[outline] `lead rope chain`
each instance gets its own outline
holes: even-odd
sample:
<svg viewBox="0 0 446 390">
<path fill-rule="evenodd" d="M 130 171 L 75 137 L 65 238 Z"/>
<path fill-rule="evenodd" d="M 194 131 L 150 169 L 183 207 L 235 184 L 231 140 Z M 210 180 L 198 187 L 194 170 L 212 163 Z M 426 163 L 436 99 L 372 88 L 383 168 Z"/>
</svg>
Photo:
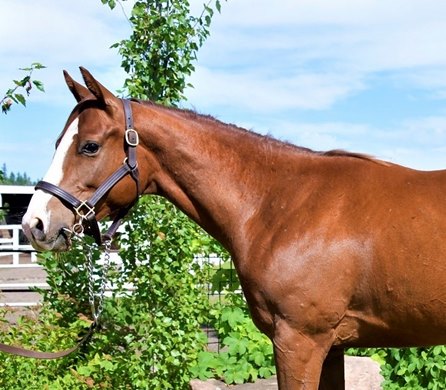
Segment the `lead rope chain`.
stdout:
<svg viewBox="0 0 446 390">
<path fill-rule="evenodd" d="M 86 255 L 87 261 L 88 293 L 88 297 L 92 316 L 95 324 L 98 324 L 103 308 L 104 299 L 107 276 L 110 266 L 110 261 L 111 239 L 108 239 L 103 242 L 104 248 L 104 261 L 100 278 L 99 289 L 97 297 L 95 296 L 94 289 L 95 282 L 94 271 L 94 263 L 92 253 L 93 248 L 82 240 L 84 232 L 83 222 L 85 221 L 90 213 L 94 213 L 94 208 L 89 207 L 86 202 L 82 202 L 80 206 L 75 210 L 79 218 L 79 222 L 75 223 L 70 233 L 82 241 L 83 251 Z M 88 207 L 88 212 L 85 214 L 81 211 L 82 207 Z"/>
<path fill-rule="evenodd" d="M 106 240 L 104 243 L 104 261 L 99 280 L 99 288 L 97 296 L 95 295 L 94 290 L 95 281 L 94 272 L 94 264 L 91 247 L 87 245 L 86 252 L 87 262 L 88 284 L 88 297 L 92 316 L 95 323 L 97 324 L 101 315 L 103 311 L 104 298 L 107 279 L 107 275 L 110 267 L 110 260 L 111 240 Z"/>
</svg>

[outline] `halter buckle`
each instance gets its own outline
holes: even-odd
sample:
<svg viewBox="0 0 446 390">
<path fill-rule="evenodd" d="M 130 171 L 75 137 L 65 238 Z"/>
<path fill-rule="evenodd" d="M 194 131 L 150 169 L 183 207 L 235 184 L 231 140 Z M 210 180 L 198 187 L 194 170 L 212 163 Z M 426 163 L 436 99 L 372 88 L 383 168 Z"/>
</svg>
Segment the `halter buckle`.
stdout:
<svg viewBox="0 0 446 390">
<path fill-rule="evenodd" d="M 82 201 L 79 206 L 74 208 L 75 211 L 78 216 L 82 219 L 87 219 L 95 215 L 94 207 L 91 207 L 88 203 L 88 201 Z M 86 210 L 86 212 L 83 211 L 84 207 Z"/>
<path fill-rule="evenodd" d="M 125 138 L 126 142 L 129 146 L 136 147 L 139 143 L 139 136 L 136 130 L 130 128 L 125 131 Z"/>
</svg>

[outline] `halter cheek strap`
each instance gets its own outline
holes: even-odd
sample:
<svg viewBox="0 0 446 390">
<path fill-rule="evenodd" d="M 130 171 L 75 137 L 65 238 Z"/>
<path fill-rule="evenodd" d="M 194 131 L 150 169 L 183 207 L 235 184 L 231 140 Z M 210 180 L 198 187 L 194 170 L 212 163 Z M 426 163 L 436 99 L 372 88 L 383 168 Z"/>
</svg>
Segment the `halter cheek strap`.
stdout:
<svg viewBox="0 0 446 390">
<path fill-rule="evenodd" d="M 126 158 L 122 166 L 119 168 L 101 184 L 93 194 L 90 199 L 82 201 L 60 187 L 51 183 L 44 181 L 39 181 L 34 189 L 39 189 L 49 193 L 57 198 L 74 211 L 78 218 L 78 222 L 73 227 L 73 233 L 80 233 L 84 231 L 84 225 L 86 228 L 85 232 L 93 237 L 98 245 L 101 245 L 103 241 L 110 240 L 116 232 L 122 220 L 136 202 L 140 194 L 140 186 L 139 173 L 136 155 L 136 148 L 139 143 L 139 137 L 137 132 L 133 127 L 133 118 L 130 101 L 126 99 L 121 99 L 123 104 L 125 119 L 125 140 Z M 96 217 L 95 206 L 117 183 L 127 175 L 131 176 L 135 182 L 137 195 L 134 201 L 128 206 L 120 210 L 105 235 L 101 236 L 100 229 Z"/>
</svg>

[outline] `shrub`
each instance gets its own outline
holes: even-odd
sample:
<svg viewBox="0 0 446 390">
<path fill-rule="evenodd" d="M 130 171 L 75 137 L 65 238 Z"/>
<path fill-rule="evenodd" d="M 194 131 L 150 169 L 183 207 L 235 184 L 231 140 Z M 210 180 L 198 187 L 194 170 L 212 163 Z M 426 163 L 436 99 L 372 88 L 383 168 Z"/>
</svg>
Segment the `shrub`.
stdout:
<svg viewBox="0 0 446 390">
<path fill-rule="evenodd" d="M 225 260 L 229 256 L 216 241 L 212 239 L 173 206 L 160 198 L 143 198 L 135 208 L 120 239 L 122 264 L 111 268 L 106 276 L 113 293 L 105 299 L 101 326 L 94 335 L 90 344 L 84 346 L 77 352 L 65 358 L 49 361 L 29 359 L 1 354 L 0 365 L 0 389 L 87 389 L 91 388 L 136 389 L 186 389 L 191 378 L 221 377 L 229 383 L 238 383 L 272 375 L 274 371 L 271 342 L 253 325 L 239 289 L 239 282 L 228 260 L 221 269 L 196 260 L 200 256 L 216 255 Z M 3 342 L 46 351 L 53 351 L 72 347 L 78 336 L 86 332 L 91 323 L 85 250 L 89 250 L 95 261 L 99 261 L 100 253 L 86 237 L 89 247 L 85 248 L 78 243 L 69 253 L 61 255 L 46 253 L 39 258 L 48 273 L 49 290 L 42 290 L 43 305 L 38 316 L 24 316 L 14 327 L 2 326 L 0 336 Z M 206 352 L 207 338 L 200 328 L 205 323 L 215 327 L 221 342 L 221 352 Z M 207 296 L 209 287 L 218 292 L 234 291 L 216 303 Z M 95 272 L 95 291 L 99 290 L 102 271 L 99 267 Z"/>
<path fill-rule="evenodd" d="M 193 374 L 200 379 L 206 379 L 215 377 L 223 379 L 227 384 L 252 382 L 260 378 L 267 378 L 275 373 L 272 342 L 255 327 L 248 312 L 246 304 L 241 294 L 237 293 L 228 293 L 223 303 L 216 304 L 211 312 L 213 316 L 213 324 L 221 343 L 219 352 L 204 351 L 199 354 L 198 365 L 192 369 Z"/>
<path fill-rule="evenodd" d="M 442 389 L 446 389 L 446 346 L 436 346 L 428 348 L 404 348 L 400 349 L 392 348 L 352 349 L 346 351 L 350 354 L 360 356 L 370 356 L 375 360 L 379 362 L 381 366 L 381 373 L 384 378 L 383 388 L 385 390 L 409 389 L 418 390 L 433 389 L 437 390 Z"/>
<path fill-rule="evenodd" d="M 121 241 L 123 248 L 120 253 L 124 266 L 111 269 L 107 277 L 113 289 L 113 296 L 105 300 L 101 327 L 95 334 L 90 344 L 71 356 L 55 361 L 38 361 L 3 355 L 0 360 L 1 388 L 19 388 L 80 389 L 85 388 L 142 389 L 186 389 L 191 376 L 190 368 L 196 364 L 199 352 L 205 350 L 206 338 L 199 326 L 207 321 L 210 308 L 205 289 L 206 267 L 196 261 L 195 255 L 218 248 L 217 244 L 170 204 L 159 198 L 141 199 L 133 212 Z M 49 291 L 42 291 L 44 298 L 41 321 L 23 319 L 18 327 L 4 330 L 3 339 L 12 344 L 19 344 L 45 350 L 55 350 L 71 346 L 75 338 L 89 326 L 89 311 L 86 264 L 82 248 L 77 246 L 68 254 L 61 256 L 45 254 L 41 260 L 48 274 Z M 98 259 L 99 251 L 92 250 L 93 258 Z M 130 283 L 133 287 L 130 295 L 125 285 Z M 21 379 L 17 381 L 18 371 Z"/>
</svg>

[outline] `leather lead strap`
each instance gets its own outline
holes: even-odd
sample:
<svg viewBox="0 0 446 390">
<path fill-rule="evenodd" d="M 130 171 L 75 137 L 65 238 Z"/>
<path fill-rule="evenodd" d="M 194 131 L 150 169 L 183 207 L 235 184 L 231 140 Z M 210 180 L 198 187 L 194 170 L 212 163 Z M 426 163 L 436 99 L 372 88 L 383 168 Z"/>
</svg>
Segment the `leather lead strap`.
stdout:
<svg viewBox="0 0 446 390">
<path fill-rule="evenodd" d="M 75 346 L 69 349 L 61 351 L 55 352 L 44 352 L 36 351 L 20 347 L 12 346 L 0 343 L 0 352 L 2 352 L 15 355 L 29 358 L 44 359 L 55 359 L 67 356 L 77 350 L 90 339 L 97 325 L 96 323 L 92 323 L 88 332 Z"/>
</svg>

